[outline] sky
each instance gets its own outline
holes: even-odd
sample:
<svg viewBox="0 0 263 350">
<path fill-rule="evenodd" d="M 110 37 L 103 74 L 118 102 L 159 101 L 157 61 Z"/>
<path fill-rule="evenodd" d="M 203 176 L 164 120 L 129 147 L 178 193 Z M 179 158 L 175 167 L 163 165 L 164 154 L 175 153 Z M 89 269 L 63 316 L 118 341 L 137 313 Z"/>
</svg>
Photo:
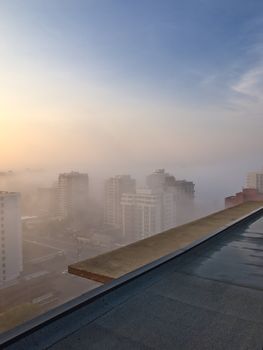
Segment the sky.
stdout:
<svg viewBox="0 0 263 350">
<path fill-rule="evenodd" d="M 162 167 L 181 176 L 200 182 L 201 189 L 217 187 L 219 192 L 239 191 L 247 171 L 261 169 L 263 165 L 262 157 L 263 141 L 263 2 L 259 0 L 124 0 L 0 0 L 0 169 L 44 168 L 69 170 L 75 169 L 104 174 L 128 172 L 136 174 Z"/>
</svg>

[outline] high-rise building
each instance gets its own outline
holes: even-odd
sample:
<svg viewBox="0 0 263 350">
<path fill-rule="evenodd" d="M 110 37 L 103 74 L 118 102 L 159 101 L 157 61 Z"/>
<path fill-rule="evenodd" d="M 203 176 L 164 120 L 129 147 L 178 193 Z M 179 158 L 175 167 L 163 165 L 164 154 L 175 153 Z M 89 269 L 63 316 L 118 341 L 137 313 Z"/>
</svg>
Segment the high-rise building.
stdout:
<svg viewBox="0 0 263 350">
<path fill-rule="evenodd" d="M 194 207 L 194 199 L 195 189 L 194 191 L 195 186 L 193 182 L 184 180 L 175 180 L 175 183 L 173 187 L 169 187 L 169 190 L 174 189 L 176 204 L 177 211 L 176 212 L 176 217 L 177 225 L 185 224 L 186 223 L 193 220 L 195 216 Z"/>
<path fill-rule="evenodd" d="M 256 189 L 259 193 L 263 193 L 263 171 L 258 171 L 260 172 L 252 172 L 248 173 L 247 177 L 247 181 L 246 186 L 248 189 Z"/>
<path fill-rule="evenodd" d="M 136 180 L 132 179 L 130 175 L 119 175 L 109 178 L 105 183 L 105 194 L 104 217 L 104 223 L 118 229 L 121 228 L 122 217 L 121 214 L 121 198 L 123 193 L 135 193 L 136 187 Z"/>
<path fill-rule="evenodd" d="M 177 180 L 174 176 L 169 174 L 165 172 L 165 169 L 158 169 L 148 176 L 147 175 L 146 181 L 147 187 L 153 190 L 157 190 L 166 192 L 174 195 L 174 199 L 176 208 L 176 224 L 178 225 L 183 224 L 194 219 L 194 200 L 195 186 L 193 182 L 184 180 Z"/>
<path fill-rule="evenodd" d="M 21 224 L 20 201 L 20 194 L 13 192 L 0 192 L 0 245 L 1 243 L 0 252 L 0 285 L 7 281 L 12 280 L 18 277 L 21 272 L 23 268 L 22 257 L 22 235 Z"/>
<path fill-rule="evenodd" d="M 77 225 L 81 221 L 83 222 L 87 220 L 89 211 L 89 178 L 88 174 L 84 174 L 76 172 L 71 172 L 69 173 L 64 173 L 59 175 L 58 184 L 58 214 L 61 219 L 68 219 L 73 224 Z"/>
<path fill-rule="evenodd" d="M 124 193 L 121 200 L 122 212 L 122 233 L 125 238 L 132 240 L 142 239 L 157 233 L 170 229 L 176 225 L 175 216 L 176 208 L 173 193 L 170 193 L 162 191 L 154 191 L 150 189 L 142 189 L 135 192 L 137 193 Z"/>
<path fill-rule="evenodd" d="M 194 188 L 195 186 L 193 182 L 184 180 L 177 180 L 174 176 L 169 174 L 165 172 L 165 169 L 157 169 L 151 174 L 147 176 L 146 180 L 146 184 L 148 188 L 155 190 L 162 190 L 169 191 L 176 190 L 177 195 L 178 199 L 180 197 L 186 196 L 190 198 L 194 198 L 194 192 L 195 192 Z"/>
<path fill-rule="evenodd" d="M 151 174 L 146 177 L 146 184 L 148 188 L 155 190 L 162 190 L 165 188 L 166 184 L 166 180 L 169 176 L 169 174 L 167 173 L 165 173 L 165 169 L 157 169 Z"/>
</svg>

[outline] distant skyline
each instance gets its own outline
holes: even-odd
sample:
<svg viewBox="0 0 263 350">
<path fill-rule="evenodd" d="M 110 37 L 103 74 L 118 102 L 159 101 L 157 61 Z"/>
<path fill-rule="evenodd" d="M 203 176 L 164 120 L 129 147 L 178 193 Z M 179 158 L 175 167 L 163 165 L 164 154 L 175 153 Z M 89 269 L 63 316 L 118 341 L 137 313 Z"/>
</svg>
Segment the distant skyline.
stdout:
<svg viewBox="0 0 263 350">
<path fill-rule="evenodd" d="M 238 187 L 248 171 L 262 169 L 263 91 L 263 2 L 235 0 L 227 1 L 193 0 L 189 1 L 159 0 L 95 0 L 0 0 L 0 169 L 16 169 L 30 167 L 67 170 L 76 169 L 95 169 L 103 174 L 130 172 L 145 173 L 160 166 L 190 179 L 210 173 L 220 183 Z"/>
</svg>

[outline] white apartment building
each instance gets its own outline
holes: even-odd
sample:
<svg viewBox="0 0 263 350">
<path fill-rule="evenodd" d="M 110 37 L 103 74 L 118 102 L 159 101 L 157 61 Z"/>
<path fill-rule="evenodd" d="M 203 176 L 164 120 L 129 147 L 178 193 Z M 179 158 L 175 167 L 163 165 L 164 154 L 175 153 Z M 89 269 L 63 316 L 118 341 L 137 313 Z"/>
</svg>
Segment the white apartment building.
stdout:
<svg viewBox="0 0 263 350">
<path fill-rule="evenodd" d="M 174 197 L 173 193 L 168 193 L 160 191 L 155 191 L 148 189 L 142 189 L 133 194 L 129 193 L 124 193 L 121 200 L 122 214 L 122 230 L 123 236 L 131 240 L 136 240 L 145 238 L 157 233 L 167 230 L 175 226 L 176 210 Z"/>
<path fill-rule="evenodd" d="M 184 180 L 178 180 L 172 175 L 166 172 L 165 173 L 165 169 L 157 169 L 151 174 L 146 178 L 146 183 L 147 187 L 155 191 L 163 191 L 170 194 L 173 193 L 176 206 L 176 224 L 180 225 L 193 220 L 194 216 L 194 200 L 195 186 L 193 182 Z"/>
<path fill-rule="evenodd" d="M 105 193 L 104 216 L 104 223 L 118 229 L 121 228 L 122 217 L 121 212 L 121 198 L 123 193 L 135 193 L 136 187 L 136 180 L 132 179 L 130 175 L 119 175 L 109 178 L 105 183 Z"/>
<path fill-rule="evenodd" d="M 0 245 L 1 243 L 0 252 L 0 285 L 8 281 L 15 279 L 19 276 L 22 271 L 23 267 L 22 256 L 22 229 L 21 224 L 20 201 L 20 194 L 13 192 L 0 192 Z"/>
<path fill-rule="evenodd" d="M 84 174 L 76 172 L 71 172 L 69 173 L 64 173 L 59 175 L 58 184 L 58 214 L 61 219 L 77 220 L 80 218 L 85 218 L 87 217 L 89 202 L 89 179 L 88 174 Z"/>
<path fill-rule="evenodd" d="M 259 171 L 261 172 L 252 172 L 248 173 L 247 178 L 246 187 L 249 188 L 253 188 L 258 190 L 258 192 L 263 193 L 263 171 Z"/>
</svg>

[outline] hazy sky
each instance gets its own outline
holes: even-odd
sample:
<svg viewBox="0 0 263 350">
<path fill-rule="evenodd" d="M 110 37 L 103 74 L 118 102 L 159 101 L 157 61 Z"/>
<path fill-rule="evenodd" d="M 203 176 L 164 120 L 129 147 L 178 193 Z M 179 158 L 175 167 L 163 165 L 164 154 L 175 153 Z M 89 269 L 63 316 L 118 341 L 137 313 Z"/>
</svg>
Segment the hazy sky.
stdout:
<svg viewBox="0 0 263 350">
<path fill-rule="evenodd" d="M 263 133 L 263 0 L 255 0 L 74 0 L 0 0 L 0 168 L 47 167 L 68 169 L 110 169 L 114 172 L 132 169 L 153 169 L 157 167 L 164 167 L 184 173 L 183 169 L 189 169 L 191 179 L 191 169 L 204 169 L 239 184 L 247 171 L 262 167 Z"/>
</svg>

